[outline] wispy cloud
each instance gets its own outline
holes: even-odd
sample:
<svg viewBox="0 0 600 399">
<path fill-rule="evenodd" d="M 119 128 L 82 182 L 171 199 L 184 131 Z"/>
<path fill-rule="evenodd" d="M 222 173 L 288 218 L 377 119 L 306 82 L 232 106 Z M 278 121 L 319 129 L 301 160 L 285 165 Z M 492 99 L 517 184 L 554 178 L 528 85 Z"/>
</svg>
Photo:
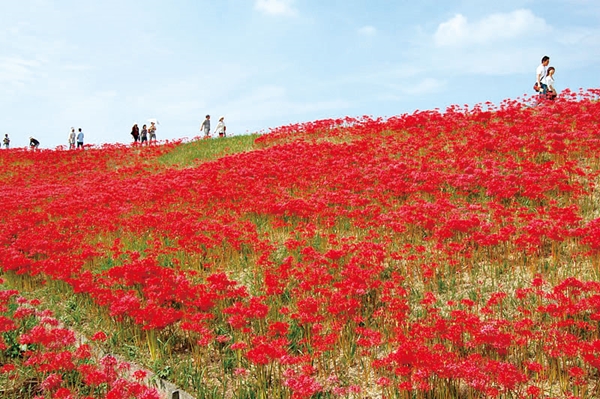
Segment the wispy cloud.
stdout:
<svg viewBox="0 0 600 399">
<path fill-rule="evenodd" d="M 545 20 L 534 15 L 532 11 L 524 9 L 520 9 L 509 13 L 500 13 L 492 14 L 478 21 L 471 22 L 463 14 L 458 14 L 439 25 L 434 35 L 434 41 L 436 45 L 440 47 L 451 46 L 462 46 L 476 44 L 488 44 L 504 40 L 515 39 L 532 34 L 543 36 L 551 29 L 545 21 Z"/>
<path fill-rule="evenodd" d="M 8 84 L 21 86 L 22 85 L 33 82 L 42 64 L 39 60 L 21 58 L 23 57 L 14 56 L 8 57 L 0 58 L 0 81 Z"/>
<path fill-rule="evenodd" d="M 256 0 L 254 8 L 269 15 L 286 16 L 293 16 L 297 15 L 298 11 L 294 6 L 294 0 Z"/>
<path fill-rule="evenodd" d="M 365 36 L 372 36 L 376 35 L 377 31 L 375 27 L 368 25 L 360 28 L 358 31 L 359 34 Z"/>
</svg>

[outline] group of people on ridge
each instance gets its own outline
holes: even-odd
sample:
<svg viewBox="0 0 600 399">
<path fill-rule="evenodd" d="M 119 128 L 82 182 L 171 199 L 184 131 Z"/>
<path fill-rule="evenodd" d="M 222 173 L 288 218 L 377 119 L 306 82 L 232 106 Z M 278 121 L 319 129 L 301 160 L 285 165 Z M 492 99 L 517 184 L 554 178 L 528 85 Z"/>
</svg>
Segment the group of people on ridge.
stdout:
<svg viewBox="0 0 600 399">
<path fill-rule="evenodd" d="M 78 133 L 75 132 L 75 128 L 71 126 L 71 129 L 68 140 L 69 145 L 69 149 L 73 149 L 78 148 L 84 149 L 84 133 L 82 132 L 82 128 L 78 128 Z"/>
<path fill-rule="evenodd" d="M 71 130 L 68 139 L 69 149 L 73 149 L 78 148 L 84 149 L 84 133 L 82 132 L 82 128 L 78 128 L 78 133 L 75 132 L 75 128 L 71 126 Z M 33 150 L 39 148 L 40 142 L 35 137 L 31 136 L 29 138 L 29 147 Z M 6 149 L 10 148 L 10 139 L 7 133 L 3 140 L 3 144 Z"/>
<path fill-rule="evenodd" d="M 134 124 L 132 128 L 131 134 L 134 140 L 134 144 L 137 144 L 139 141 L 142 145 L 145 143 L 149 144 L 153 141 L 156 142 L 156 131 L 157 129 L 156 124 L 153 120 L 150 126 L 148 129 L 146 124 L 143 125 L 140 133 L 138 125 Z"/>
<path fill-rule="evenodd" d="M 9 135 L 6 133 L 3 139 L 2 144 L 6 150 L 10 148 L 10 140 L 11 142 Z M 29 144 L 31 149 L 37 149 L 39 146 L 39 141 L 33 137 L 29 137 L 30 142 Z"/>
<path fill-rule="evenodd" d="M 210 115 L 206 115 L 205 119 L 202 123 L 200 127 L 200 132 L 204 134 L 204 138 L 210 138 L 210 132 L 211 128 L 210 121 Z M 217 125 L 214 131 L 214 134 L 220 137 L 226 137 L 226 126 L 224 122 L 224 116 L 221 116 Z"/>
<path fill-rule="evenodd" d="M 557 96 L 557 92 L 554 86 L 555 81 L 554 79 L 555 67 L 549 66 L 550 56 L 543 56 L 540 64 L 536 69 L 536 81 L 533 87 L 536 92 L 547 99 L 554 100 Z M 142 144 L 156 141 L 156 133 L 157 127 L 155 122 L 152 120 L 149 129 L 145 123 L 140 131 L 137 124 L 133 125 L 131 133 L 134 140 L 134 144 L 139 142 Z M 75 129 L 72 127 L 68 138 L 69 149 L 84 148 L 84 135 L 81 127 L 76 134 Z M 200 126 L 200 132 L 204 134 L 204 138 L 210 138 L 211 124 L 210 115 L 206 115 L 205 119 Z M 213 134 L 226 138 L 226 126 L 224 122 L 224 116 L 221 116 Z M 36 150 L 39 146 L 39 141 L 33 137 L 30 137 L 30 147 Z M 10 148 L 10 138 L 6 133 L 2 143 L 5 149 Z"/>
</svg>

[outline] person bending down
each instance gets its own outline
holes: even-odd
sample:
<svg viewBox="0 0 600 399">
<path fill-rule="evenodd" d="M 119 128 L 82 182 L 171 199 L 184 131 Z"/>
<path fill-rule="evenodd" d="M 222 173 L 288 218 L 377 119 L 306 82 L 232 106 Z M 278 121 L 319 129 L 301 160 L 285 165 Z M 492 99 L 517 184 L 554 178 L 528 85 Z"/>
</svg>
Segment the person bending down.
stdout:
<svg viewBox="0 0 600 399">
<path fill-rule="evenodd" d="M 30 148 L 35 150 L 36 149 L 39 147 L 40 142 L 36 139 L 34 137 L 30 137 Z"/>
</svg>

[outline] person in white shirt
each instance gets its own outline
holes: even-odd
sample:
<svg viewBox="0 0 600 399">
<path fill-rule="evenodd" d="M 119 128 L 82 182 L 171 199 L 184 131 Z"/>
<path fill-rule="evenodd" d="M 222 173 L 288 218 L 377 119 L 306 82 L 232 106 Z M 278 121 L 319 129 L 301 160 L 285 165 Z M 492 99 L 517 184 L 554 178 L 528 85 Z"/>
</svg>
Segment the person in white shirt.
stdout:
<svg viewBox="0 0 600 399">
<path fill-rule="evenodd" d="M 78 131 L 76 138 L 77 142 L 77 148 L 85 149 L 84 148 L 84 133 L 82 132 L 82 128 L 79 128 Z"/>
<path fill-rule="evenodd" d="M 221 116 L 217 125 L 214 132 L 216 135 L 217 133 L 219 137 L 226 137 L 226 127 L 224 121 L 224 116 Z"/>
<path fill-rule="evenodd" d="M 71 131 L 69 135 L 68 141 L 69 145 L 69 149 L 75 149 L 76 137 L 75 128 L 73 127 L 71 127 Z"/>
<path fill-rule="evenodd" d="M 555 99 L 557 95 L 557 92 L 554 86 L 554 81 L 555 83 L 553 76 L 555 72 L 555 68 L 551 66 L 547 68 L 547 71 L 546 76 L 542 79 L 541 83 L 546 85 L 547 89 L 547 98 L 551 100 Z"/>
<path fill-rule="evenodd" d="M 542 81 L 547 74 L 547 70 L 550 58 L 548 56 L 544 56 L 541 60 L 541 64 L 536 68 L 536 81 L 538 89 L 538 93 L 545 95 L 547 92 L 547 87 Z"/>
</svg>

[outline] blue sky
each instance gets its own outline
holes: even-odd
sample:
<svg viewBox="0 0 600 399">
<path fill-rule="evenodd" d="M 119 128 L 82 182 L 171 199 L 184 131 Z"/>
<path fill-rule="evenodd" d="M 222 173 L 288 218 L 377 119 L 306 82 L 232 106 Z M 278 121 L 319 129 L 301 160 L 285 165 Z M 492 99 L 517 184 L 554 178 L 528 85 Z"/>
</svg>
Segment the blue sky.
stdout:
<svg viewBox="0 0 600 399">
<path fill-rule="evenodd" d="M 532 94 L 535 70 L 543 55 L 549 55 L 556 70 L 556 86 L 560 89 L 596 88 L 600 86 L 600 0 L 506 0 L 495 2 L 476 0 L 364 0 L 162 0 L 19 0 L 0 3 L 0 134 L 10 133 L 13 146 L 25 146 L 33 134 L 46 149 L 65 144 L 71 126 L 84 128 L 87 143 L 131 142 L 130 127 L 156 117 L 159 121 L 158 140 L 197 136 L 204 114 L 211 114 L 214 128 L 219 115 L 224 115 L 229 134 L 245 134 L 293 123 L 328 118 L 369 115 L 387 117 L 420 110 L 500 101 Z"/>
</svg>

